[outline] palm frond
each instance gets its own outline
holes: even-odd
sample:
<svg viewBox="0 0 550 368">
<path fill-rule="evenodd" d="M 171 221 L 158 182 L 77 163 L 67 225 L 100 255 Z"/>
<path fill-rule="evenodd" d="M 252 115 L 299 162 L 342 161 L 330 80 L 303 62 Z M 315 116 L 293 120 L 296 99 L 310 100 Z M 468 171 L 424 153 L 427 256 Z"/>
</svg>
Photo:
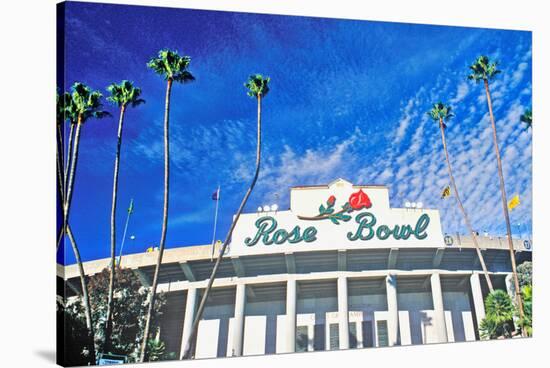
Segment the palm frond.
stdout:
<svg viewBox="0 0 550 368">
<path fill-rule="evenodd" d="M 189 56 L 180 56 L 177 51 L 167 49 L 161 49 L 158 53 L 157 57 L 151 58 L 147 65 L 147 67 L 151 69 L 156 73 L 162 76 L 166 80 L 172 80 L 181 83 L 187 83 L 195 80 L 195 79 L 188 69 L 191 59 Z"/>
<path fill-rule="evenodd" d="M 467 79 L 477 82 L 484 80 L 490 80 L 492 79 L 501 72 L 498 68 L 498 61 L 491 62 L 489 57 L 483 55 L 478 57 L 475 61 L 469 68 L 471 72 Z"/>
<path fill-rule="evenodd" d="M 447 122 L 455 115 L 451 112 L 452 110 L 451 106 L 443 104 L 442 102 L 436 102 L 438 103 L 433 104 L 432 109 L 427 113 L 430 117 L 433 120 L 439 123 L 440 119 L 444 121 L 445 122 Z M 446 127 L 446 125 L 443 126 Z"/>
<path fill-rule="evenodd" d="M 119 84 L 113 83 L 107 87 L 107 90 L 111 95 L 106 99 L 110 102 L 118 106 L 125 106 L 129 104 L 133 107 L 135 107 L 145 102 L 146 101 L 140 98 L 141 93 L 141 89 L 134 86 L 133 82 L 126 80 L 122 80 Z"/>
<path fill-rule="evenodd" d="M 269 91 L 269 87 L 270 77 L 265 77 L 260 74 L 254 74 L 250 75 L 248 81 L 244 85 L 248 90 L 247 95 L 251 97 L 256 97 L 260 96 L 264 97 Z"/>
<path fill-rule="evenodd" d="M 526 124 L 527 125 L 526 129 L 531 128 L 532 126 L 532 110 L 530 109 L 526 109 L 524 113 L 520 116 L 520 121 Z"/>
<path fill-rule="evenodd" d="M 101 110 L 103 106 L 101 101 L 102 95 L 99 91 L 92 91 L 91 88 L 79 82 L 75 82 L 71 88 L 72 92 L 71 97 L 74 105 L 70 108 L 73 114 L 80 118 L 82 124 L 83 123 L 90 118 L 102 118 L 111 115 L 106 111 Z"/>
</svg>

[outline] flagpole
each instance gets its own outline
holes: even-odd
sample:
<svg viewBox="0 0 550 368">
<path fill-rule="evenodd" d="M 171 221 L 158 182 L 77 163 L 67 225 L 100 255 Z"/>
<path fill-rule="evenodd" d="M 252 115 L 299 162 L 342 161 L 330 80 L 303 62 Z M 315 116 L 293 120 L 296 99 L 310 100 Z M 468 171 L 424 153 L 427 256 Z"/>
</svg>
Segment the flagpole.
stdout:
<svg viewBox="0 0 550 368">
<path fill-rule="evenodd" d="M 126 236 L 128 226 L 130 217 L 133 211 L 133 197 L 130 202 L 130 205 L 128 209 L 128 213 L 126 221 L 122 239 L 121 246 L 118 259 L 118 266 L 120 267 L 121 262 L 121 258 L 124 244 Z"/>
<path fill-rule="evenodd" d="M 215 250 L 215 241 L 217 222 L 218 212 L 220 197 L 220 186 L 218 185 L 216 200 L 215 211 L 214 224 L 213 228 L 212 245 L 211 258 L 211 262 L 213 262 L 213 258 Z"/>
</svg>

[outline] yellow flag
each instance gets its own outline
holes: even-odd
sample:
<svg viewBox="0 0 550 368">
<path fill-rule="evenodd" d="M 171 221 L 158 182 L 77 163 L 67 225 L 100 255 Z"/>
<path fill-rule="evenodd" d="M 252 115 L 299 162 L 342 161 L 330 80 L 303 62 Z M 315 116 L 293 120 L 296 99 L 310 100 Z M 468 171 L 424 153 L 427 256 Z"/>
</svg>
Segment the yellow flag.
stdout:
<svg viewBox="0 0 550 368">
<path fill-rule="evenodd" d="M 517 194 L 509 201 L 508 206 L 509 210 L 511 210 L 518 206 L 520 203 L 520 199 L 518 194 Z"/>
<path fill-rule="evenodd" d="M 441 199 L 444 199 L 450 196 L 451 194 L 451 190 L 449 185 L 447 185 L 443 190 L 441 195 Z"/>
<path fill-rule="evenodd" d="M 147 253 L 152 252 L 153 252 L 154 248 L 152 247 L 148 247 L 150 248 L 147 248 L 146 252 L 149 252 Z"/>
</svg>

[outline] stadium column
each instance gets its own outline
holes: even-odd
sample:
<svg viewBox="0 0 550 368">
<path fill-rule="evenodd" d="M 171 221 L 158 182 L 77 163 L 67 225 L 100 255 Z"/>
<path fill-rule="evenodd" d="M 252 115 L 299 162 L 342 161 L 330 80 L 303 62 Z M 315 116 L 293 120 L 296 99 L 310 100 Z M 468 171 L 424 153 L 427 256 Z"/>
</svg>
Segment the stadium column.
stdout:
<svg viewBox="0 0 550 368">
<path fill-rule="evenodd" d="M 348 301 L 347 278 L 344 276 L 339 276 L 337 282 L 338 306 L 339 328 L 339 349 L 349 349 L 349 324 Z"/>
<path fill-rule="evenodd" d="M 391 275 L 386 276 L 386 289 L 387 297 L 388 319 L 387 323 L 388 331 L 388 342 L 389 346 L 398 345 L 398 338 L 399 326 L 398 313 L 397 290 L 397 279 L 396 275 Z"/>
<path fill-rule="evenodd" d="M 514 301 L 516 297 L 515 290 L 515 286 L 514 282 L 513 273 L 506 274 L 505 281 L 507 292 L 511 299 Z"/>
<path fill-rule="evenodd" d="M 286 347 L 285 352 L 292 353 L 290 352 L 295 352 L 296 336 L 296 311 L 297 289 L 297 284 L 296 280 L 291 278 L 287 282 L 286 307 L 286 339 L 285 337 Z"/>
<path fill-rule="evenodd" d="M 506 275 L 505 280 L 506 290 L 508 294 L 513 302 L 516 300 L 516 294 L 513 273 L 510 273 Z M 518 323 L 519 321 L 518 316 L 514 314 L 513 319 L 514 324 L 516 328 L 518 327 Z"/>
<path fill-rule="evenodd" d="M 478 273 L 473 273 L 470 277 L 470 282 L 472 297 L 477 324 L 478 332 L 482 320 L 485 318 L 485 311 L 483 297 L 479 275 Z"/>
<path fill-rule="evenodd" d="M 435 317 L 434 315 L 437 338 L 437 342 L 448 342 L 448 338 L 447 331 L 445 315 L 441 282 L 440 275 L 436 272 L 430 276 L 433 304 Z"/>
<path fill-rule="evenodd" d="M 246 285 L 239 283 L 236 287 L 236 296 L 235 305 L 233 335 L 233 347 L 232 356 L 242 356 L 243 352 L 244 319 L 245 306 L 246 298 Z"/>
<path fill-rule="evenodd" d="M 182 359 L 190 343 L 189 339 L 191 334 L 192 325 L 194 321 L 197 296 L 197 288 L 189 288 L 187 292 L 185 312 L 184 317 L 184 321 L 182 333 L 181 349 L 180 354 L 180 359 Z"/>
</svg>

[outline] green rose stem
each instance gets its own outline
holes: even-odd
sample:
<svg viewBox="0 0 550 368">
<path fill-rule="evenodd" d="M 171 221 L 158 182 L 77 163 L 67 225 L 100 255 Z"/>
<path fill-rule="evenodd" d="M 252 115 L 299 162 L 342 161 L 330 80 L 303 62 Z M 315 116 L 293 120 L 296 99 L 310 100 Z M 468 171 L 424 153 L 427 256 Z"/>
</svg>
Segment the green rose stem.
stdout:
<svg viewBox="0 0 550 368">
<path fill-rule="evenodd" d="M 348 209 L 345 209 L 345 208 L 337 212 L 329 214 L 319 215 L 311 217 L 298 215 L 298 219 L 312 221 L 327 219 L 335 215 L 337 215 L 348 212 Z"/>
</svg>

